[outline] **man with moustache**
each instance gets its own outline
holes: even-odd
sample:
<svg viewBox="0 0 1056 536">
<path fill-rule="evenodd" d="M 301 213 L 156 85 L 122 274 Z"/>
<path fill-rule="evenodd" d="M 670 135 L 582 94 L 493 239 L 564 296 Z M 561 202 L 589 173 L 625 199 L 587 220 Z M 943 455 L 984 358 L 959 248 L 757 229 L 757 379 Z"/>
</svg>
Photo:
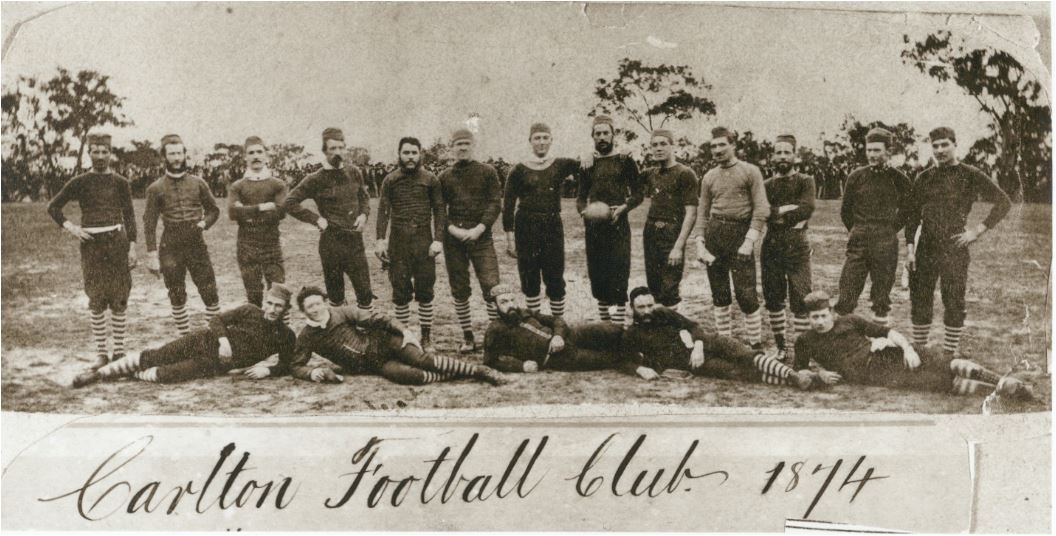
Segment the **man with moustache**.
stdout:
<svg viewBox="0 0 1056 536">
<path fill-rule="evenodd" d="M 472 320 L 469 299 L 471 295 L 469 268 L 472 263 L 490 319 L 498 317 L 490 290 L 499 283 L 500 276 L 491 228 L 501 212 L 502 190 L 495 168 L 473 159 L 474 135 L 467 129 L 458 129 L 451 136 L 451 148 L 456 162 L 441 173 L 439 179 L 446 209 L 446 231 L 443 246 L 446 267 L 458 321 L 463 332 L 463 341 L 459 348 L 460 353 L 474 352 L 477 348 L 472 327 Z"/>
<path fill-rule="evenodd" d="M 89 299 L 90 325 L 97 356 L 93 369 L 125 356 L 126 312 L 131 286 L 131 269 L 137 263 L 134 245 L 136 238 L 136 224 L 129 183 L 126 178 L 110 170 L 111 138 L 109 134 L 89 134 L 87 141 L 93 169 L 71 179 L 48 203 L 48 213 L 56 223 L 80 241 L 81 265 L 85 292 Z M 81 211 L 81 224 L 77 225 L 64 216 L 63 209 L 70 201 L 77 201 Z M 108 355 L 108 341 L 106 313 L 110 309 L 109 329 L 112 335 L 113 353 Z"/>
<path fill-rule="evenodd" d="M 700 212 L 701 232 L 697 238 L 698 260 L 706 265 L 713 300 L 716 329 L 721 336 L 732 337 L 732 324 L 730 307 L 734 298 L 731 294 L 731 278 L 737 303 L 744 314 L 748 341 L 755 350 L 762 347 L 760 309 L 756 286 L 754 244 L 761 238 L 770 210 L 761 173 L 755 165 L 739 160 L 735 154 L 735 136 L 723 126 L 712 130 L 710 149 L 719 165 L 706 173 L 701 184 Z"/>
<path fill-rule="evenodd" d="M 419 385 L 462 378 L 471 378 L 497 385 L 504 385 L 508 379 L 492 368 L 434 354 L 423 350 L 414 335 L 403 325 L 385 316 L 346 306 L 328 306 L 322 290 L 316 287 L 305 287 L 297 294 L 298 305 L 307 318 L 306 325 L 298 336 L 294 360 L 291 366 L 294 377 L 321 383 L 341 383 L 344 379 L 327 366 L 310 367 L 309 362 L 314 352 L 353 374 L 376 374 L 396 383 L 410 385 Z"/>
<path fill-rule="evenodd" d="M 380 188 L 375 246 L 377 256 L 390 264 L 389 273 L 396 320 L 408 326 L 410 317 L 410 302 L 413 297 L 418 303 L 419 322 L 422 346 L 427 349 L 431 347 L 431 332 L 434 314 L 433 301 L 436 275 L 435 258 L 444 248 L 439 239 L 445 233 L 446 221 L 443 197 L 439 180 L 432 173 L 421 169 L 421 142 L 413 136 L 399 139 L 398 148 L 399 168 L 385 177 Z M 390 219 L 392 223 L 391 241 L 387 238 Z"/>
<path fill-rule="evenodd" d="M 839 299 L 833 310 L 840 316 L 854 313 L 867 276 L 871 281 L 870 298 L 875 322 L 883 326 L 889 326 L 890 295 L 895 279 L 898 261 L 898 232 L 903 226 L 908 215 L 912 184 L 906 176 L 888 163 L 891 154 L 893 135 L 883 128 L 874 128 L 866 134 L 866 154 L 870 165 L 856 169 L 847 178 L 841 209 L 841 218 L 849 233 L 845 262 L 839 279 Z"/>
<path fill-rule="evenodd" d="M 611 321 L 622 326 L 625 322 L 627 295 L 631 255 L 631 235 L 627 213 L 642 203 L 644 196 L 644 185 L 633 157 L 614 151 L 615 126 L 611 118 L 604 115 L 597 115 L 592 122 L 592 136 L 595 146 L 595 154 L 581 162 L 583 169 L 579 175 L 577 209 L 582 215 L 589 203 L 600 202 L 610 206 L 611 217 L 601 220 L 584 219 L 587 263 L 592 293 L 597 302 L 601 321 Z M 616 309 L 610 314 L 612 305 Z"/>
<path fill-rule="evenodd" d="M 623 332 L 621 327 L 608 322 L 569 326 L 559 316 L 542 314 L 530 309 L 523 309 L 517 306 L 517 294 L 512 286 L 498 285 L 491 290 L 496 303 L 498 318 L 491 322 L 485 335 L 484 350 L 484 363 L 502 372 L 530 373 L 545 369 L 565 371 L 584 371 L 614 368 L 619 360 L 618 351 Z"/>
<path fill-rule="evenodd" d="M 186 149 L 180 137 L 174 133 L 162 137 L 160 150 L 165 162 L 165 175 L 147 187 L 144 229 L 148 254 L 147 268 L 154 274 L 161 273 L 167 289 L 178 334 L 182 336 L 190 333 L 190 320 L 186 305 L 187 299 L 185 280 L 188 271 L 206 307 L 206 316 L 210 321 L 220 312 L 219 299 L 215 276 L 203 233 L 218 221 L 220 211 L 205 180 L 188 172 Z M 156 239 L 156 232 L 159 216 L 164 222 L 164 229 L 159 246 Z"/>
<path fill-rule="evenodd" d="M 811 290 L 811 268 L 810 259 L 812 251 L 807 233 L 808 221 L 814 211 L 815 187 L 813 178 L 794 170 L 796 138 L 788 134 L 776 137 L 772 159 L 776 175 L 763 183 L 771 209 L 761 251 L 761 274 L 765 307 L 768 311 L 770 324 L 780 356 L 787 351 L 785 335 L 786 327 L 785 302 L 787 297 L 792 314 L 795 333 L 797 337 L 809 329 L 809 321 L 803 299 Z"/>
<path fill-rule="evenodd" d="M 552 141 L 550 127 L 543 123 L 535 123 L 530 128 L 529 140 L 534 157 L 514 166 L 506 181 L 502 221 L 507 240 L 507 254 L 517 259 L 521 288 L 525 295 L 528 309 L 537 313 L 541 307 L 541 282 L 545 282 L 551 314 L 556 317 L 563 317 L 566 297 L 564 276 L 565 258 L 563 227 L 561 216 L 561 188 L 565 179 L 576 174 L 580 163 L 572 159 L 552 157 L 548 155 Z"/>
<path fill-rule="evenodd" d="M 370 211 L 368 194 L 362 174 L 356 167 L 344 165 L 345 139 L 343 132 L 336 128 L 327 128 L 322 132 L 323 168 L 307 176 L 288 195 L 283 206 L 287 213 L 297 219 L 316 226 L 320 230 L 319 251 L 327 293 L 334 306 L 345 303 L 345 275 L 351 280 L 359 309 L 372 310 L 373 295 L 362 233 Z M 306 199 L 314 200 L 318 210 L 318 214 L 300 205 Z"/>
<path fill-rule="evenodd" d="M 273 174 L 266 166 L 266 150 L 263 142 L 258 136 L 251 136 L 245 140 L 245 157 L 248 167 L 243 177 L 232 184 L 228 193 L 228 212 L 231 219 L 237 222 L 239 227 L 236 241 L 237 259 L 247 296 L 247 301 L 261 307 L 266 284 L 269 289 L 272 284 L 285 282 L 285 276 L 278 224 L 284 216 L 283 205 L 288 190 L 285 182 Z"/>
<path fill-rule="evenodd" d="M 650 142 L 653 160 L 659 163 L 658 167 L 645 171 L 645 182 L 651 196 L 651 203 L 643 233 L 643 243 L 647 284 L 650 291 L 659 303 L 665 307 L 676 308 L 681 301 L 679 286 L 682 280 L 686 244 L 696 222 L 699 190 L 696 174 L 688 167 L 676 162 L 674 151 L 674 136 L 671 131 L 660 129 L 653 131 Z"/>
<path fill-rule="evenodd" d="M 71 387 L 78 388 L 99 381 L 131 376 L 143 381 L 158 383 L 172 383 L 219 375 L 231 370 L 246 367 L 242 373 L 247 377 L 257 379 L 285 373 L 292 360 L 296 335 L 282 322 L 290 307 L 291 291 L 280 282 L 271 286 L 261 308 L 254 304 L 246 304 L 213 317 L 206 328 L 195 330 L 160 347 L 128 355 L 94 371 L 76 376 Z M 262 361 L 275 354 L 279 354 L 277 364 L 269 366 Z"/>
<path fill-rule="evenodd" d="M 633 322 L 624 335 L 623 342 L 624 362 L 621 369 L 647 380 L 655 380 L 666 370 L 687 371 L 695 375 L 731 379 L 757 380 L 774 385 L 794 385 L 804 390 L 809 389 L 815 379 L 810 371 L 797 372 L 761 350 L 751 348 L 730 337 L 706 333 L 701 326 L 669 308 L 658 305 L 647 287 L 637 287 L 630 295 Z"/>
<path fill-rule="evenodd" d="M 936 165 L 921 172 L 914 183 L 906 229 L 907 265 L 910 270 L 910 289 L 913 345 L 926 346 L 931 325 L 936 281 L 941 279 L 940 288 L 944 309 L 944 332 L 943 350 L 950 355 L 958 355 L 966 314 L 965 294 L 970 257 L 969 248 L 980 236 L 1000 222 L 1007 214 L 1011 205 L 1009 197 L 981 171 L 958 160 L 956 153 L 956 135 L 950 127 L 938 127 L 929 133 Z M 970 230 L 965 230 L 974 201 L 980 197 L 994 202 L 985 220 Z"/>
</svg>

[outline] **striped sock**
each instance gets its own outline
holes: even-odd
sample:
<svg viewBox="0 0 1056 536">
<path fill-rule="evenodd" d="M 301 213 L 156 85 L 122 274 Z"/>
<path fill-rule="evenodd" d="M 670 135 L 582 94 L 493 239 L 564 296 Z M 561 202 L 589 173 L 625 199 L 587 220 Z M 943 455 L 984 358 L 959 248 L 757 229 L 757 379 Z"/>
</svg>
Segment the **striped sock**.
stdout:
<svg viewBox="0 0 1056 536">
<path fill-rule="evenodd" d="M 768 311 L 768 317 L 771 329 L 772 330 L 776 346 L 782 349 L 785 347 L 785 330 L 787 319 L 784 309 L 777 311 Z"/>
<path fill-rule="evenodd" d="M 420 382 L 421 385 L 446 381 L 456 378 L 455 375 L 423 370 Z"/>
<path fill-rule="evenodd" d="M 431 332 L 434 316 L 434 307 L 432 302 L 423 302 L 418 304 L 418 309 L 420 328 L 423 337 L 425 333 Z"/>
<path fill-rule="evenodd" d="M 948 354 L 958 355 L 959 353 L 960 342 L 964 327 L 962 326 L 956 327 L 945 325 L 945 330 L 943 344 L 943 351 Z"/>
<path fill-rule="evenodd" d="M 152 367 L 146 370 L 135 372 L 134 377 L 140 380 L 150 382 L 158 382 L 158 367 Z"/>
<path fill-rule="evenodd" d="M 801 316 L 797 315 L 793 317 L 793 324 L 795 332 L 797 337 L 810 330 L 810 322 L 808 316 Z"/>
<path fill-rule="evenodd" d="M 559 318 L 564 316 L 566 302 L 564 297 L 560 299 L 556 300 L 550 299 L 550 307 L 551 315 Z"/>
<path fill-rule="evenodd" d="M 622 305 L 616 305 L 613 312 L 611 316 L 611 320 L 613 324 L 620 326 L 625 326 L 626 322 L 626 306 L 621 304 Z"/>
<path fill-rule="evenodd" d="M 716 332 L 720 335 L 727 337 L 732 337 L 732 323 L 730 306 L 715 306 L 713 309 L 714 312 Z"/>
<path fill-rule="evenodd" d="M 751 345 L 761 345 L 762 342 L 761 331 L 762 333 L 761 316 L 760 310 L 757 308 L 754 312 L 747 314 L 744 319 L 748 340 Z"/>
<path fill-rule="evenodd" d="M 105 311 L 90 311 L 90 318 L 92 337 L 95 344 L 96 351 L 98 356 L 108 359 L 108 338 L 106 316 Z"/>
<path fill-rule="evenodd" d="M 874 315 L 873 322 L 885 328 L 889 328 L 890 321 L 889 317 L 885 315 L 883 316 L 878 315 Z"/>
<path fill-rule="evenodd" d="M 458 322 L 463 332 L 472 331 L 472 323 L 470 305 L 468 300 L 462 301 L 455 300 L 455 309 Z"/>
<path fill-rule="evenodd" d="M 949 368 L 955 375 L 967 379 L 978 380 L 989 383 L 997 384 L 1002 379 L 1000 375 L 983 367 L 983 366 L 969 360 L 958 358 L 950 361 Z"/>
<path fill-rule="evenodd" d="M 541 294 L 534 296 L 526 296 L 526 305 L 528 309 L 534 312 L 539 312 L 541 308 L 542 298 Z"/>
<path fill-rule="evenodd" d="M 766 354 L 758 354 L 753 359 L 753 366 L 762 373 L 763 381 L 772 384 L 784 384 L 789 383 L 789 377 L 795 372 L 792 368 L 771 356 Z"/>
<path fill-rule="evenodd" d="M 912 324 L 911 338 L 911 342 L 914 347 L 923 348 L 927 345 L 929 335 L 931 327 L 931 323 L 925 324 L 917 324 Z"/>
<path fill-rule="evenodd" d="M 477 366 L 468 362 L 453 358 L 433 354 L 431 356 L 433 364 L 432 368 L 435 372 L 462 377 L 473 377 L 477 372 Z"/>
<path fill-rule="evenodd" d="M 490 301 L 486 301 L 485 304 L 489 321 L 494 321 L 498 319 L 498 315 L 497 308 L 494 302 Z"/>
<path fill-rule="evenodd" d="M 608 322 L 612 321 L 609 310 L 610 304 L 603 302 L 598 302 L 598 309 L 599 317 L 602 322 Z"/>
<path fill-rule="evenodd" d="M 357 306 L 359 310 L 365 312 L 369 314 L 372 314 L 374 310 L 372 302 L 365 305 L 361 303 L 357 303 Z"/>
<path fill-rule="evenodd" d="M 395 317 L 396 321 L 406 327 L 409 323 L 411 314 L 409 304 L 405 304 L 399 305 L 399 304 L 395 306 Z"/>
<path fill-rule="evenodd" d="M 992 391 L 997 388 L 995 384 L 985 382 L 977 380 L 969 379 L 957 376 L 953 378 L 953 391 L 955 394 L 962 395 L 974 394 L 981 391 Z"/>
<path fill-rule="evenodd" d="M 219 303 L 210 305 L 206 304 L 206 320 L 210 321 L 217 316 L 220 312 L 220 307 Z"/>
<path fill-rule="evenodd" d="M 122 358 L 117 359 L 95 371 L 103 378 L 119 377 L 126 376 L 140 370 L 140 364 L 141 354 L 137 353 L 133 353 Z"/>
<path fill-rule="evenodd" d="M 190 331 L 190 320 L 186 304 L 177 306 L 173 304 L 172 309 L 172 316 L 176 324 L 177 331 L 180 336 L 187 335 Z"/>
<path fill-rule="evenodd" d="M 122 356 L 125 354 L 125 343 L 127 324 L 127 316 L 125 311 L 117 312 L 111 310 L 111 327 L 113 342 L 113 353 L 115 357 Z"/>
</svg>

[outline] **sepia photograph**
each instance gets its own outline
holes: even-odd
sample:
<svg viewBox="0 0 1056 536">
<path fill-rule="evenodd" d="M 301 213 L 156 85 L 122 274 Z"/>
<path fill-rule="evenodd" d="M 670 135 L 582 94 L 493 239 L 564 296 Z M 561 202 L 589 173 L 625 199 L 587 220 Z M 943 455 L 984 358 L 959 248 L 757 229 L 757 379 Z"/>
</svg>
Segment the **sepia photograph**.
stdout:
<svg viewBox="0 0 1056 536">
<path fill-rule="evenodd" d="M 548 442 L 583 467 L 539 480 L 574 484 L 578 498 L 595 495 L 587 473 L 609 448 L 629 450 L 614 479 L 650 444 L 678 445 L 670 465 L 700 488 L 714 478 L 729 495 L 802 494 L 796 460 L 766 456 L 814 447 L 828 458 L 799 462 L 815 487 L 791 512 L 749 521 L 729 498 L 707 522 L 680 514 L 653 525 L 625 516 L 616 500 L 592 515 L 613 516 L 595 526 L 569 501 L 546 519 L 514 505 L 513 522 L 480 520 L 469 505 L 439 526 L 372 511 L 359 526 L 287 524 L 279 478 L 258 497 L 278 510 L 241 524 L 217 525 L 203 514 L 178 527 L 199 530 L 663 530 L 1048 532 L 1052 485 L 1032 481 L 1032 503 L 979 488 L 994 449 L 983 440 L 1041 437 L 994 486 L 1014 486 L 1035 467 L 1051 470 L 1052 85 L 1049 3 L 802 3 L 6 2 L 2 22 L 2 391 L 5 507 L 19 509 L 34 470 L 63 482 L 24 500 L 34 505 L 4 529 L 29 530 L 63 500 L 65 530 L 144 529 L 135 519 L 95 515 L 114 493 L 86 499 L 111 460 L 135 456 L 182 486 L 155 504 L 141 490 L 113 511 L 181 512 L 180 498 L 210 472 L 200 464 L 225 446 L 211 435 L 235 434 L 209 478 L 268 426 L 286 430 L 277 445 L 305 445 L 303 454 L 273 453 L 271 465 L 319 465 L 323 445 L 342 444 L 361 478 L 387 444 L 403 459 L 428 459 L 447 436 L 474 448 L 473 423 L 494 428 L 511 451 L 519 430 L 569 429 L 521 443 L 512 460 L 495 449 L 482 465 L 510 463 L 502 479 Z M 705 449 L 732 460 L 730 467 L 689 469 L 680 426 L 730 431 Z M 884 474 L 873 453 L 890 462 L 927 437 L 935 451 L 904 458 Z M 663 477 L 669 494 L 686 488 L 665 512 L 691 507 L 690 485 Z M 79 460 L 93 449 L 70 482 L 48 459 Z M 832 479 L 841 507 L 817 521 Z M 354 496 L 359 477 L 345 495 L 327 495 L 327 510 Z M 524 499 L 534 456 L 515 489 Z M 897 485 L 887 499 L 854 498 Z M 404 436 L 385 444 L 373 425 Z M 757 473 L 747 482 L 735 476 L 742 465 Z M 1005 513 L 980 522 L 980 507 Z M 618 435 L 640 425 L 652 436 Z"/>
</svg>

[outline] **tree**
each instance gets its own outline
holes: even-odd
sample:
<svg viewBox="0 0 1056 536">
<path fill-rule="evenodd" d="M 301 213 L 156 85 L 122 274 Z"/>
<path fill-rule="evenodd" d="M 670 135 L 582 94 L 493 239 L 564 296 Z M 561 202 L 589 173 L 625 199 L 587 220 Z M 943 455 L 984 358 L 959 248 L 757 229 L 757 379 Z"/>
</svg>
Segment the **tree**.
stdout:
<svg viewBox="0 0 1056 536">
<path fill-rule="evenodd" d="M 917 145 L 919 138 L 914 128 L 906 123 L 889 124 L 881 121 L 874 121 L 864 124 L 852 115 L 848 114 L 842 123 L 840 137 L 845 149 L 851 151 L 856 162 L 866 163 L 865 151 L 866 137 L 869 131 L 875 128 L 882 128 L 892 133 L 894 140 L 891 152 L 895 154 L 904 154 L 906 158 L 917 157 Z"/>
<path fill-rule="evenodd" d="M 16 170 L 15 180 L 5 179 L 5 193 L 12 201 L 28 197 L 35 200 L 42 194 L 48 196 L 62 184 L 56 184 L 59 175 L 58 157 L 65 153 L 68 146 L 59 128 L 60 124 L 52 108 L 44 86 L 35 78 L 22 76 L 18 79 L 12 89 L 8 89 L 2 96 L 3 133 L 14 139 L 10 154 L 4 157 L 8 165 L 7 171 Z"/>
<path fill-rule="evenodd" d="M 598 79 L 595 86 L 595 95 L 598 101 L 588 116 L 593 117 L 599 114 L 613 115 L 627 120 L 627 124 L 637 125 L 647 137 L 654 129 L 663 128 L 671 119 L 683 121 L 698 117 L 715 116 L 716 104 L 705 96 L 705 92 L 711 89 L 710 85 L 695 77 L 690 67 L 661 64 L 657 66 L 644 65 L 641 61 L 625 58 L 619 61 L 617 76 L 610 80 Z M 625 141 L 630 142 L 639 136 L 633 127 L 621 130 Z"/>
<path fill-rule="evenodd" d="M 270 155 L 270 168 L 277 170 L 288 170 L 298 168 L 301 162 L 308 157 L 304 151 L 304 146 L 295 144 L 284 144 L 280 143 L 271 145 L 267 148 Z"/>
<path fill-rule="evenodd" d="M 131 140 L 132 150 L 120 150 L 114 149 L 119 161 L 136 166 L 140 168 L 150 168 L 156 165 L 159 161 L 158 152 L 154 149 L 150 140 Z"/>
<path fill-rule="evenodd" d="M 1051 167 L 1051 114 L 1049 99 L 1037 77 L 1008 52 L 991 47 L 968 49 L 962 39 L 955 39 L 951 32 L 943 30 L 927 35 L 922 41 L 912 41 L 908 35 L 904 35 L 905 46 L 901 54 L 904 63 L 943 83 L 952 82 L 975 100 L 980 110 L 988 116 L 998 154 L 995 165 L 998 183 L 1014 199 L 1023 201 L 1025 193 L 1037 193 L 1037 185 L 1049 179 L 1041 174 Z"/>
<path fill-rule="evenodd" d="M 81 171 L 88 131 L 94 128 L 107 125 L 118 127 L 131 126 L 133 122 L 120 112 L 125 99 L 114 94 L 109 87 L 109 76 L 90 70 L 81 70 L 74 77 L 67 69 L 59 68 L 58 74 L 44 84 L 44 89 L 55 111 L 55 131 L 63 136 L 68 132 L 80 141 L 77 156 L 75 172 Z"/>
<path fill-rule="evenodd" d="M 442 164 L 447 155 L 448 149 L 447 145 L 443 142 L 442 138 L 437 138 L 432 145 L 425 149 L 422 159 L 422 166 L 429 166 L 437 164 Z"/>
</svg>

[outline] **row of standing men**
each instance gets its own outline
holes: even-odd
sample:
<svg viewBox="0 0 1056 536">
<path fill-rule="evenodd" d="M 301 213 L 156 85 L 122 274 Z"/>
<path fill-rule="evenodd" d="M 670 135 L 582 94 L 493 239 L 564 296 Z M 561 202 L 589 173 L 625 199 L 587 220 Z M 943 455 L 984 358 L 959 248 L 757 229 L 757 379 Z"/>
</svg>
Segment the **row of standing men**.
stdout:
<svg viewBox="0 0 1056 536">
<path fill-rule="evenodd" d="M 643 234 L 647 285 L 662 306 L 678 307 L 688 242 L 696 241 L 698 263 L 706 264 L 718 334 L 732 336 L 731 307 L 735 299 L 744 316 L 748 344 L 758 349 L 762 343 L 761 309 L 756 289 L 755 244 L 760 239 L 763 297 L 778 350 L 786 350 L 786 300 L 791 311 L 796 334 L 809 328 L 803 299 L 811 290 L 810 245 L 806 230 L 814 208 L 814 179 L 794 171 L 795 138 L 778 136 L 773 157 L 776 176 L 764 182 L 758 167 L 736 159 L 734 134 L 721 127 L 713 130 L 710 148 L 719 165 L 699 180 L 691 169 L 674 161 L 674 134 L 663 129 L 653 132 L 649 147 L 660 166 L 640 172 L 633 158 L 615 149 L 616 127 L 608 116 L 597 116 L 591 125 L 595 152 L 575 160 L 550 156 L 551 130 L 543 123 L 532 124 L 528 134 L 533 156 L 512 169 L 503 192 L 494 169 L 473 159 L 474 137 L 467 129 L 456 130 L 450 140 L 456 163 L 437 177 L 421 168 L 422 144 L 413 137 L 398 141 L 399 168 L 384 179 L 378 208 L 376 252 L 388 270 L 397 321 L 408 325 L 411 301 L 417 301 L 422 346 L 431 345 L 436 255 L 443 254 L 463 340 L 460 353 L 476 351 L 470 307 L 472 265 L 491 320 L 497 317 L 491 290 L 501 279 L 491 229 L 501 213 L 509 254 L 517 259 L 519 278 L 529 309 L 540 310 L 544 284 L 552 315 L 561 316 L 565 308 L 564 235 L 561 213 L 561 184 L 570 174 L 578 179 L 577 208 L 584 218 L 588 273 L 600 320 L 625 324 L 631 253 L 628 214 L 649 194 L 652 199 Z M 852 313 L 869 277 L 874 320 L 886 326 L 898 256 L 898 231 L 905 229 L 911 292 L 913 344 L 926 345 L 931 322 L 934 287 L 940 279 L 945 312 L 944 350 L 956 354 L 964 324 L 968 246 L 1002 219 L 1011 206 L 1008 197 L 981 172 L 956 160 L 956 135 L 942 126 L 930 132 L 937 165 L 923 171 L 913 182 L 887 163 L 893 136 L 880 128 L 868 133 L 866 151 L 870 163 L 850 175 L 840 215 L 850 233 L 835 312 L 843 316 Z M 256 136 L 246 139 L 247 174 L 232 185 L 228 198 L 228 215 L 238 223 L 237 259 L 249 302 L 261 305 L 265 288 L 286 278 L 277 224 L 287 214 L 320 230 L 319 250 L 327 296 L 334 306 L 344 303 L 346 276 L 350 279 L 359 309 L 371 311 L 374 299 L 363 237 L 370 208 L 361 172 L 341 162 L 346 140 L 338 128 L 323 131 L 324 168 L 308 176 L 292 191 L 268 170 L 264 142 Z M 97 134 L 88 139 L 94 169 L 71 180 L 47 207 L 55 221 L 81 240 L 82 266 L 98 366 L 123 356 L 127 305 L 135 257 L 136 223 L 127 181 L 109 171 L 110 136 Z M 220 312 L 216 281 L 203 233 L 219 219 L 220 210 L 203 180 L 186 172 L 186 151 L 178 135 L 165 135 L 160 145 L 167 173 L 149 186 L 143 220 L 149 270 L 165 280 L 178 333 L 190 332 L 185 279 L 189 272 L 211 318 Z M 984 222 L 966 231 L 971 206 L 980 195 L 991 197 L 995 204 Z M 76 199 L 82 208 L 81 225 L 66 220 L 62 207 Z M 165 223 L 159 244 L 155 233 L 159 218 Z M 306 199 L 314 199 L 317 213 L 301 205 Z"/>
</svg>

